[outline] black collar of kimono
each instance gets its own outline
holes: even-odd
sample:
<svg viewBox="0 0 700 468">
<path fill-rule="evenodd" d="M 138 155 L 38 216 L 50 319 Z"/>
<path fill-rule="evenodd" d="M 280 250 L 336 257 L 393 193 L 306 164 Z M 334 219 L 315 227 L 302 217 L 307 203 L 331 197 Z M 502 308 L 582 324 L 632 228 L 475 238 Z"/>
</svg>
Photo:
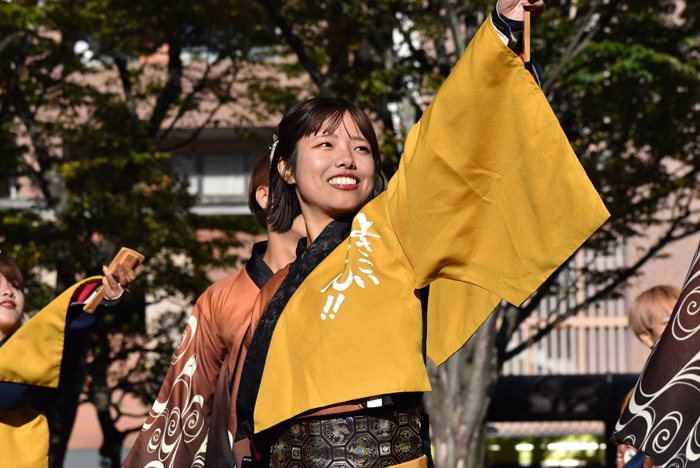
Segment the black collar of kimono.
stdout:
<svg viewBox="0 0 700 468">
<path fill-rule="evenodd" d="M 303 254 L 307 247 L 307 239 L 308 238 L 304 237 L 300 239 L 296 248 L 296 258 L 299 258 Z"/>
<path fill-rule="evenodd" d="M 350 235 L 354 212 L 330 223 L 310 246 L 304 250 L 290 266 L 288 273 L 263 314 L 255 329 L 249 349 L 243 365 L 236 407 L 238 422 L 236 441 L 253 436 L 254 432 L 253 415 L 269 347 L 275 327 L 283 311 L 291 297 L 307 276 L 343 241 Z"/>
<path fill-rule="evenodd" d="M 266 252 L 268 241 L 265 241 L 254 244 L 251 256 L 245 267 L 247 273 L 260 290 L 274 274 L 267 264 L 264 262 L 263 258 Z"/>
</svg>

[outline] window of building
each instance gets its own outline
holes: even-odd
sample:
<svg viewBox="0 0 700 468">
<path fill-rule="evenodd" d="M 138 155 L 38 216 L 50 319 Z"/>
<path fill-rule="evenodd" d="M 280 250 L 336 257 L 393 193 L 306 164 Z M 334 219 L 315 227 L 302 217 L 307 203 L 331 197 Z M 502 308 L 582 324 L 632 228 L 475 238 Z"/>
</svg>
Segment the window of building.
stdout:
<svg viewBox="0 0 700 468">
<path fill-rule="evenodd" d="M 189 180 L 189 192 L 199 196 L 199 204 L 203 206 L 210 205 L 247 206 L 247 198 L 249 181 L 255 162 L 259 156 L 258 152 L 209 152 L 205 153 L 179 154 L 173 155 L 173 166 L 175 171 Z"/>
</svg>

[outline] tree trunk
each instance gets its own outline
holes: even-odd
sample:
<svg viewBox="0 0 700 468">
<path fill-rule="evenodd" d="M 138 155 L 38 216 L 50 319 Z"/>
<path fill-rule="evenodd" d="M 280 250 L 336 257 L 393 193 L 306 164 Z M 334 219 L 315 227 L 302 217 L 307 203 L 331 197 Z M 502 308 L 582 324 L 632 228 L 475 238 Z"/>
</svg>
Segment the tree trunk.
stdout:
<svg viewBox="0 0 700 468">
<path fill-rule="evenodd" d="M 121 457 L 121 451 L 125 435 L 115 427 L 115 422 L 110 412 L 110 392 L 108 388 L 94 393 L 90 401 L 93 403 L 97 411 L 98 418 L 104 437 L 102 444 L 99 451 L 101 458 L 100 466 L 104 468 L 113 468 L 120 467 L 122 462 Z"/>
<path fill-rule="evenodd" d="M 485 466 L 485 419 L 490 403 L 490 396 L 498 376 L 498 355 L 495 347 L 496 329 L 496 312 L 479 328 L 466 345 L 437 370 L 433 365 L 430 374 L 433 391 L 426 395 L 426 407 L 431 417 L 433 440 L 435 448 L 435 463 L 437 468 L 473 468 Z"/>
</svg>

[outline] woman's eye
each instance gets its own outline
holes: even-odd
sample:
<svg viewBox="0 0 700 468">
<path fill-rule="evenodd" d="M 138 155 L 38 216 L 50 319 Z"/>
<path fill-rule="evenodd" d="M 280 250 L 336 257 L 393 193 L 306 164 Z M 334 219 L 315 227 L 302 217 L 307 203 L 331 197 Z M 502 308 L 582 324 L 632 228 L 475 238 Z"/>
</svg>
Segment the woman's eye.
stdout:
<svg viewBox="0 0 700 468">
<path fill-rule="evenodd" d="M 332 147 L 331 143 L 327 142 L 323 142 L 318 145 L 318 147 L 332 148 L 330 147 Z"/>
<path fill-rule="evenodd" d="M 369 148 L 365 146 L 360 146 L 355 149 L 358 151 L 369 153 L 371 152 Z"/>
</svg>

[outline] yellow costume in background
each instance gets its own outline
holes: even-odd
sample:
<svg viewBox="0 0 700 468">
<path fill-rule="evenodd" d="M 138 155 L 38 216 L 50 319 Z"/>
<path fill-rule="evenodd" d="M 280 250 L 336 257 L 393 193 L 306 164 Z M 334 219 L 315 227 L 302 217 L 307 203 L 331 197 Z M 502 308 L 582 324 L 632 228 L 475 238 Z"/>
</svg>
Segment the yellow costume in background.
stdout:
<svg viewBox="0 0 700 468">
<path fill-rule="evenodd" d="M 2 466 L 17 468 L 48 466 L 49 435 L 48 424 L 42 406 L 57 393 L 62 370 L 65 365 L 64 359 L 65 337 L 69 305 L 82 290 L 83 295 L 98 285 L 99 278 L 90 278 L 72 286 L 33 317 L 10 337 L 0 348 L 0 414 L 0 446 L 2 450 Z M 83 303 L 71 306 L 82 309 Z"/>
</svg>

